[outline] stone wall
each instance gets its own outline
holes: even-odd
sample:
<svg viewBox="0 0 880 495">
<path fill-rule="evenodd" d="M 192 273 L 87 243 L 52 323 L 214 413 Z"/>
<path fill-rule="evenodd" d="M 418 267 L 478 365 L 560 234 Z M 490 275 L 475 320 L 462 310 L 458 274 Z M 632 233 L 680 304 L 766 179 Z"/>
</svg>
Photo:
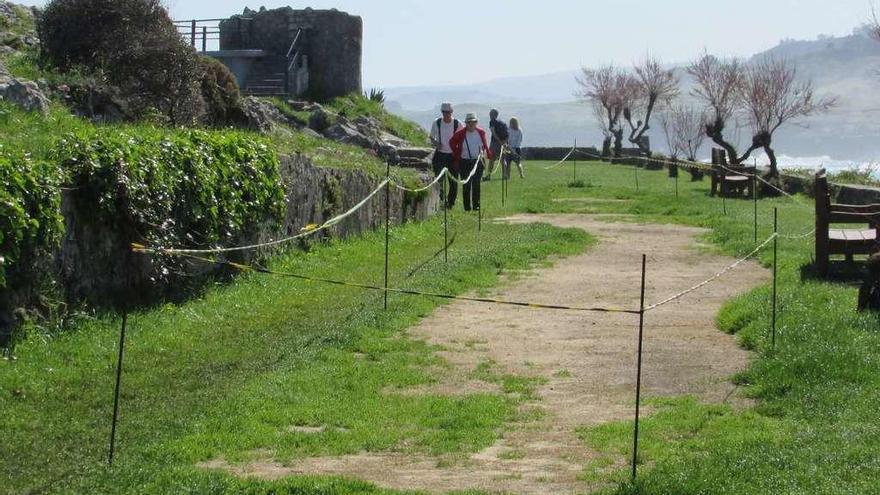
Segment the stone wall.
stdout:
<svg viewBox="0 0 880 495">
<path fill-rule="evenodd" d="M 63 289 L 67 303 L 85 302 L 92 307 L 116 306 L 124 298 L 127 303 L 146 305 L 186 296 L 203 285 L 207 277 L 222 272 L 211 265 L 185 262 L 181 265 L 183 273 L 176 275 L 172 272 L 166 280 L 156 280 L 152 257 L 130 253 L 129 244 L 132 239 L 120 233 L 120 229 L 82 220 L 89 212 L 78 207 L 75 191 L 67 191 L 63 194 L 62 209 L 65 221 L 65 236 L 55 256 L 55 268 L 48 259 L 45 268 Z M 357 169 L 332 169 L 315 167 L 305 155 L 281 156 L 281 176 L 286 190 L 287 210 L 283 225 L 279 227 L 258 226 L 249 238 L 239 239 L 241 244 L 257 243 L 297 234 L 308 224 L 319 224 L 351 208 L 375 189 L 382 180 Z M 391 220 L 394 224 L 427 218 L 438 210 L 440 185 L 432 190 L 416 195 L 390 187 Z M 384 225 L 385 205 L 384 193 L 380 192 L 365 206 L 333 228 L 311 236 L 310 240 L 330 237 L 345 238 L 358 235 Z M 13 311 L 27 299 L 24 295 L 2 290 L 0 294 L 0 346 L 4 345 L 14 325 Z M 245 262 L 270 253 L 268 249 L 263 251 L 229 255 L 229 260 Z M 426 183 L 434 177 L 425 174 Z"/>
</svg>

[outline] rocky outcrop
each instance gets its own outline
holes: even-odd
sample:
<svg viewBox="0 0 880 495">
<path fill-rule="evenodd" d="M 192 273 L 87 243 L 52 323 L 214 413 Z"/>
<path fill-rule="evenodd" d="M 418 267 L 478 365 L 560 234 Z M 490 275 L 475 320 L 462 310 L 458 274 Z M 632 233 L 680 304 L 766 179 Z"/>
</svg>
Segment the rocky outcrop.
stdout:
<svg viewBox="0 0 880 495">
<path fill-rule="evenodd" d="M 0 55 L 9 54 L 39 46 L 39 40 L 33 29 L 36 17 L 41 13 L 39 9 L 15 4 L 11 2 L 0 0 Z"/>
<path fill-rule="evenodd" d="M 38 10 L 0 0 L 0 55 L 10 55 L 20 51 L 38 48 L 39 40 L 33 28 Z M 0 60 L 0 100 L 9 102 L 27 111 L 37 111 L 46 113 L 49 101 L 37 83 L 12 76 Z"/>
<path fill-rule="evenodd" d="M 0 62 L 0 100 L 9 102 L 29 112 L 36 111 L 45 113 L 48 111 L 49 101 L 47 97 L 35 82 L 16 78 L 10 75 L 6 70 L 4 66 Z"/>
</svg>

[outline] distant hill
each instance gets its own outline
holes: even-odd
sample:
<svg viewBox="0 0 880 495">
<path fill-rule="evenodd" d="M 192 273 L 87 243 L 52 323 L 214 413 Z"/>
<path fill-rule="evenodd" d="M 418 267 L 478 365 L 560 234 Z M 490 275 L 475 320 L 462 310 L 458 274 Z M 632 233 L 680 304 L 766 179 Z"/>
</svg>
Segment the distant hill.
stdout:
<svg viewBox="0 0 880 495">
<path fill-rule="evenodd" d="M 781 130 L 775 140 L 777 152 L 789 156 L 812 157 L 829 157 L 837 160 L 880 161 L 880 43 L 870 38 L 863 32 L 856 32 L 852 35 L 841 37 L 822 37 L 807 41 L 784 40 L 770 50 L 754 55 L 752 59 L 768 55 L 785 58 L 796 63 L 801 76 L 813 78 L 819 93 L 830 93 L 839 96 L 839 105 L 830 113 Z M 518 116 L 524 125 L 527 145 L 548 146 L 569 146 L 575 138 L 582 144 L 595 144 L 601 141 L 588 106 L 575 100 L 573 94 L 576 89 L 575 77 L 580 71 L 576 70 L 531 76 L 502 78 L 479 84 L 422 87 L 386 88 L 389 109 L 426 127 L 439 115 L 439 103 L 446 100 L 456 103 L 456 112 L 460 118 L 468 111 L 476 111 L 483 122 L 488 119 L 488 109 L 494 106 L 500 109 L 503 117 Z M 651 134 L 654 148 L 662 151 L 666 147 L 658 120 Z M 687 93 L 693 83 L 683 76 L 683 93 Z M 744 139 L 748 131 L 744 129 L 740 133 Z"/>
</svg>

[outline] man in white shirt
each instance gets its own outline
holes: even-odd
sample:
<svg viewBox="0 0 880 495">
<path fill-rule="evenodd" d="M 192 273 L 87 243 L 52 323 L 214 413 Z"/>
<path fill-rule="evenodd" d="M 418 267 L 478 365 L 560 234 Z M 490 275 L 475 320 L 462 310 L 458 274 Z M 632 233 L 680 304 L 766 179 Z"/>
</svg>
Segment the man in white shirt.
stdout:
<svg viewBox="0 0 880 495">
<path fill-rule="evenodd" d="M 435 120 L 431 127 L 430 138 L 435 150 L 432 162 L 433 168 L 435 175 L 439 174 L 446 167 L 449 171 L 450 177 L 457 177 L 458 173 L 453 166 L 453 156 L 449 141 L 453 134 L 457 131 L 461 124 L 457 119 L 453 118 L 453 108 L 451 103 L 445 102 L 441 104 L 441 117 Z M 448 182 L 448 193 L 445 199 L 445 205 L 447 209 L 451 209 L 454 205 L 457 195 L 457 183 L 449 177 Z"/>
</svg>

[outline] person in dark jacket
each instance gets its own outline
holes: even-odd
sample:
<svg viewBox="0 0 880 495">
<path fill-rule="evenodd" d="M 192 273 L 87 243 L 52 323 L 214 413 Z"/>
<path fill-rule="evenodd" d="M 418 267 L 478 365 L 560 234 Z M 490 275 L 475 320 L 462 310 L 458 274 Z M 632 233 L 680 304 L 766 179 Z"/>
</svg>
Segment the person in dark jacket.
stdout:
<svg viewBox="0 0 880 495">
<path fill-rule="evenodd" d="M 446 208 L 451 209 L 454 205 L 457 195 L 458 185 L 453 178 L 457 177 L 457 171 L 453 166 L 452 151 L 449 142 L 454 132 L 463 127 L 459 121 L 453 117 L 453 110 L 452 103 L 441 103 L 441 117 L 435 120 L 431 127 L 430 135 L 431 141 L 435 149 L 432 162 L 434 174 L 439 175 L 444 168 L 448 168 L 448 189 L 447 198 L 444 198 Z"/>
<path fill-rule="evenodd" d="M 505 123 L 499 119 L 499 111 L 494 108 L 490 110 L 490 120 L 489 125 L 491 136 L 490 149 L 492 153 L 492 157 L 489 161 L 488 172 L 486 176 L 483 180 L 488 181 L 494 171 L 496 158 L 500 158 L 501 154 L 502 146 L 506 144 L 509 136 L 508 129 Z"/>
</svg>

